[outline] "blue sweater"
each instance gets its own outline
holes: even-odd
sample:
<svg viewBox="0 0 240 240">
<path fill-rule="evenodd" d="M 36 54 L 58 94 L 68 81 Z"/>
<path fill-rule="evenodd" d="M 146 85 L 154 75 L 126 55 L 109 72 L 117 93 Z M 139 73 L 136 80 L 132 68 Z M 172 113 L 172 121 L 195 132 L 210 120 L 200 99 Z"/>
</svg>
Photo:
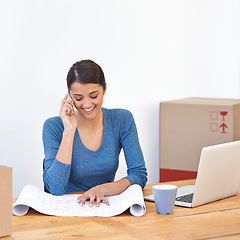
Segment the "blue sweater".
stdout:
<svg viewBox="0 0 240 240">
<path fill-rule="evenodd" d="M 122 148 L 123 148 L 127 166 L 127 175 L 125 178 L 129 180 L 131 184 L 139 184 L 143 189 L 147 180 L 147 173 L 143 156 L 139 142 L 137 131 L 133 116 L 129 111 L 121 109 L 110 109 L 102 108 L 103 116 L 103 132 L 102 143 L 100 147 L 97 151 L 92 151 L 86 148 L 81 141 L 78 131 L 76 130 L 73 143 L 72 161 L 71 164 L 64 164 L 58 161 L 56 157 L 62 138 L 64 127 L 60 117 L 54 117 L 46 120 L 43 127 L 43 142 L 45 155 L 43 179 L 45 186 L 49 192 L 55 195 L 61 195 L 64 193 L 71 192 L 86 191 L 95 186 L 98 185 L 114 181 L 115 176 L 119 163 L 119 155 Z"/>
</svg>

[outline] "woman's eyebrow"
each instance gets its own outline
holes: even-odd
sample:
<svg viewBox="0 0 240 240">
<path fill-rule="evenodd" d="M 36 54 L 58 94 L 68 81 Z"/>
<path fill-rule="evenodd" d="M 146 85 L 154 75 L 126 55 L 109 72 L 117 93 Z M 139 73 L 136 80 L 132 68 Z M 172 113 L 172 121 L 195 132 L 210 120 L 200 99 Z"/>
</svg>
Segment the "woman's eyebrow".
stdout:
<svg viewBox="0 0 240 240">
<path fill-rule="evenodd" d="M 96 93 L 100 92 L 97 90 L 89 93 L 90 95 Z M 72 94 L 75 96 L 83 96 L 80 94 Z"/>
<path fill-rule="evenodd" d="M 91 94 L 98 93 L 100 91 L 97 90 L 90 93 Z"/>
</svg>

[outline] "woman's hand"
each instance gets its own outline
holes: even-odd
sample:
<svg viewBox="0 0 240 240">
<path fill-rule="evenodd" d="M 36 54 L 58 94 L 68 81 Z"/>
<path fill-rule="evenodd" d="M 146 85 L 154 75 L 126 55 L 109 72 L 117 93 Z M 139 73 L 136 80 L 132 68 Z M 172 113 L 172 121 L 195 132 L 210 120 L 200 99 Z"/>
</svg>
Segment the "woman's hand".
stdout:
<svg viewBox="0 0 240 240">
<path fill-rule="evenodd" d="M 61 102 L 61 105 L 59 114 L 61 118 L 64 125 L 64 129 L 67 130 L 75 130 L 77 126 L 77 120 L 74 111 L 73 104 L 72 100 L 68 99 L 68 95 L 67 93 Z"/>
<path fill-rule="evenodd" d="M 110 204 L 108 200 L 105 196 L 106 189 L 105 189 L 104 185 L 99 185 L 90 189 L 80 196 L 78 197 L 78 201 L 82 207 L 86 200 L 90 200 L 89 206 L 92 207 L 95 200 L 96 200 L 96 207 L 98 207 L 100 206 L 100 202 L 103 201 L 109 206 Z"/>
<path fill-rule="evenodd" d="M 109 206 L 110 204 L 108 200 L 105 196 L 110 196 L 117 195 L 121 193 L 127 189 L 131 184 L 126 178 L 124 178 L 117 181 L 103 184 L 101 185 L 96 186 L 90 189 L 80 196 L 79 195 L 78 200 L 81 206 L 85 203 L 86 200 L 90 200 L 90 207 L 92 207 L 94 202 L 95 199 L 96 201 L 96 206 L 98 207 L 100 206 L 100 202 L 103 201 Z"/>
</svg>

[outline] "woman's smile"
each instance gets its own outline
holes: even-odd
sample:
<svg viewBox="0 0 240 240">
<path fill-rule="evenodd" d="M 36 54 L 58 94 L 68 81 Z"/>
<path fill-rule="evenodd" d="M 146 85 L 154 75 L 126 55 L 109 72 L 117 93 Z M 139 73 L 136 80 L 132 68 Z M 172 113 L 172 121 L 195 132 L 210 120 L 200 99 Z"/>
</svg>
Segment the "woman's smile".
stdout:
<svg viewBox="0 0 240 240">
<path fill-rule="evenodd" d="M 95 109 L 95 106 L 92 107 L 87 109 L 88 108 L 82 108 L 85 112 L 90 113 Z"/>
<path fill-rule="evenodd" d="M 101 85 L 97 84 L 90 84 L 92 83 L 87 84 L 83 84 L 76 82 L 74 82 L 71 86 L 70 92 L 72 97 L 72 99 L 76 108 L 83 117 L 90 120 L 91 119 L 95 119 L 95 117 L 97 117 L 101 116 L 101 108 L 103 101 L 103 97 L 105 93 Z"/>
</svg>

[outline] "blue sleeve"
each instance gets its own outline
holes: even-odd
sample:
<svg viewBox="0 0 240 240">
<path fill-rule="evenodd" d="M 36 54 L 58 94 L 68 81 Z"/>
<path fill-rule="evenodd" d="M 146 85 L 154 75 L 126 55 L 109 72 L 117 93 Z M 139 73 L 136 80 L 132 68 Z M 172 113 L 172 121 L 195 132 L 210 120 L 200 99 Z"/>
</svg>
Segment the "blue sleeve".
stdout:
<svg viewBox="0 0 240 240">
<path fill-rule="evenodd" d="M 121 141 L 127 165 L 128 170 L 127 171 L 128 174 L 125 178 L 129 180 L 131 184 L 137 184 L 144 188 L 146 184 L 147 180 L 147 171 L 142 151 L 140 146 L 136 125 L 133 117 L 131 113 L 132 112 L 126 111 L 124 119 L 123 123 L 122 121 Z"/>
<path fill-rule="evenodd" d="M 56 159 L 56 156 L 62 140 L 63 126 L 61 123 L 61 119 L 57 117 L 51 118 L 45 121 L 43 128 L 43 141 L 45 157 L 44 166 L 43 179 L 44 185 L 49 192 L 54 195 L 61 195 L 65 192 L 68 182 L 70 174 L 71 168 L 71 164 L 64 164 L 60 162 Z"/>
</svg>

